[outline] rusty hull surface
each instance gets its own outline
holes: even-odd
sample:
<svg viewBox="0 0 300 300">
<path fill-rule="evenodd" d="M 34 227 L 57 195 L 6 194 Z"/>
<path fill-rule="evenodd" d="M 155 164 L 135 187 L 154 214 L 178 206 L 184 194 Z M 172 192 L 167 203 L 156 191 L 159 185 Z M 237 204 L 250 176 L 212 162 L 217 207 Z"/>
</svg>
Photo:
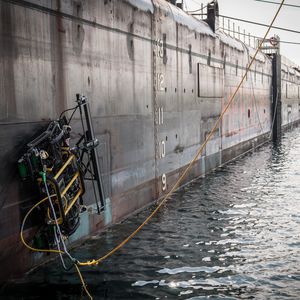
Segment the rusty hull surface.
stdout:
<svg viewBox="0 0 300 300">
<path fill-rule="evenodd" d="M 0 281 L 22 275 L 29 268 L 47 258 L 40 255 L 33 255 L 22 246 L 19 240 L 20 224 L 25 213 L 35 201 L 32 191 L 19 180 L 16 163 L 28 141 L 66 108 L 73 107 L 76 93 L 83 93 L 90 100 L 95 131 L 100 143 L 99 153 L 107 201 L 106 211 L 98 217 L 91 209 L 81 217 L 82 223 L 78 231 L 69 242 L 73 243 L 129 216 L 165 194 L 194 155 L 209 132 L 241 78 L 250 59 L 246 45 L 241 45 L 242 49 L 220 39 L 202 22 L 204 32 L 190 28 L 188 15 L 185 24 L 175 20 L 177 10 L 164 0 L 145 1 L 90 0 L 14 1 L 0 0 L 0 227 Z M 269 58 L 261 53 L 261 58 L 255 61 L 252 72 L 238 94 L 236 100 L 225 116 L 219 128 L 184 182 L 206 173 L 254 146 L 267 140 L 271 126 L 271 90 L 272 66 Z M 286 59 L 283 63 L 284 68 L 282 110 L 284 125 L 296 122 L 300 117 L 299 77 L 289 71 L 294 65 Z M 35 228 L 29 225 L 26 234 L 28 239 L 34 234 Z M 93 204 L 89 192 L 85 198 L 87 206 Z M 74 132 L 78 127 L 78 119 L 74 124 Z M 134 3 L 149 3 L 145 7 Z"/>
</svg>

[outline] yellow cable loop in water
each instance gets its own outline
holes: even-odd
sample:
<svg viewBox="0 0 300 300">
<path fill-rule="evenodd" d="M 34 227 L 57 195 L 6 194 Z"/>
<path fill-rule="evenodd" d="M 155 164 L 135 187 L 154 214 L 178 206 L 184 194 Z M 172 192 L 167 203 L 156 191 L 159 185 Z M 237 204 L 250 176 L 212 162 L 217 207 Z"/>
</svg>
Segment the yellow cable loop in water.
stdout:
<svg viewBox="0 0 300 300">
<path fill-rule="evenodd" d="M 112 255 L 121 248 L 135 236 L 152 218 L 159 210 L 162 206 L 169 198 L 179 186 L 180 184 L 192 167 L 193 165 L 202 153 L 204 148 L 207 144 L 216 130 L 224 116 L 224 115 L 234 100 L 237 93 L 241 87 L 256 57 L 267 37 L 281 9 L 285 1 L 286 0 L 282 0 L 282 1 L 268 29 L 260 43 L 242 79 L 235 91 L 230 98 L 230 99 L 224 109 L 215 123 L 212 129 L 204 142 L 196 154 L 182 174 L 177 181 L 159 204 L 155 209 L 135 231 L 134 231 L 125 239 L 108 253 L 98 259 L 85 262 L 79 262 L 78 264 L 81 266 L 93 265 L 97 265 Z"/>
<path fill-rule="evenodd" d="M 28 217 L 32 212 L 35 209 L 40 205 L 47 200 L 48 200 L 48 197 L 45 197 L 33 206 L 26 214 L 22 222 L 20 233 L 20 238 L 25 247 L 32 251 L 37 252 L 42 252 L 53 253 L 64 254 L 64 251 L 61 251 L 53 249 L 43 249 L 35 248 L 31 246 L 25 241 L 23 231 L 24 231 L 24 227 Z M 57 195 L 55 194 L 54 194 L 49 197 L 51 198 Z"/>
<path fill-rule="evenodd" d="M 267 31 L 264 37 L 261 41 L 241 81 L 222 112 L 213 127 L 206 139 L 199 149 L 196 154 L 182 174 L 170 190 L 159 204 L 155 209 L 145 220 L 142 224 L 125 239 L 114 248 L 106 254 L 100 258 L 84 262 L 78 262 L 74 265 L 77 271 L 81 282 L 84 289 L 87 295 L 91 299 L 93 299 L 87 288 L 82 275 L 78 266 L 86 266 L 97 265 L 112 255 L 121 248 L 133 238 L 153 217 L 159 210 L 163 204 L 167 202 L 169 198 L 179 186 L 180 184 L 192 167 L 193 165 L 202 153 L 204 148 L 213 135 L 231 104 L 232 104 L 237 93 L 241 87 L 256 57 L 272 27 L 285 1 L 286 0 L 282 0 L 282 1 Z M 52 249 L 40 249 L 34 248 L 27 244 L 24 239 L 23 233 L 24 225 L 28 217 L 34 209 L 44 202 L 48 199 L 48 196 L 37 203 L 28 211 L 23 220 L 21 228 L 20 237 L 23 244 L 29 249 L 36 252 L 46 252 L 62 254 L 66 252 Z M 53 197 L 56 195 L 52 195 L 49 197 Z"/>
<path fill-rule="evenodd" d="M 20 238 L 25 247 L 34 252 L 43 252 L 50 253 L 65 254 L 65 252 L 60 250 L 50 249 L 43 249 L 35 248 L 31 246 L 25 241 L 23 231 L 24 233 L 24 227 L 28 217 L 32 212 L 36 208 L 47 200 L 51 200 L 47 197 L 45 197 L 33 206 L 26 214 L 22 222 L 20 233 Z M 87 295 L 90 299 L 93 299 L 87 288 L 87 286 L 80 271 L 79 267 L 75 264 L 74 264 L 81 282 L 84 290 Z M 56 194 L 54 194 L 49 197 L 51 198 L 56 196 Z"/>
</svg>

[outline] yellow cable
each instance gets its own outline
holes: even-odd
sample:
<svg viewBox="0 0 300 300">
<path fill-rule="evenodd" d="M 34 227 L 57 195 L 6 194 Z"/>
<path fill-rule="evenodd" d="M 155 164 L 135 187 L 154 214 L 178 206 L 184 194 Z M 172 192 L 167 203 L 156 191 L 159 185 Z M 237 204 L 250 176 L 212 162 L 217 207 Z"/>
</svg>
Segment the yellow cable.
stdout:
<svg viewBox="0 0 300 300">
<path fill-rule="evenodd" d="M 25 224 L 28 217 L 32 212 L 35 208 L 36 208 L 41 204 L 47 200 L 48 200 L 48 197 L 45 197 L 33 206 L 26 214 L 23 220 L 21 227 L 20 234 L 20 238 L 25 247 L 34 252 L 41 252 L 52 253 L 65 254 L 65 252 L 60 250 L 50 249 L 43 249 L 35 248 L 26 243 L 23 233 Z M 75 263 L 74 265 L 78 273 L 80 280 L 85 291 L 87 295 L 91 300 L 93 299 L 89 292 L 85 283 L 82 275 L 77 265 Z M 56 196 L 56 194 L 54 194 L 49 197 L 51 198 Z"/>
<path fill-rule="evenodd" d="M 31 251 L 38 252 L 58 253 L 64 254 L 63 253 L 65 252 L 53 249 L 43 249 L 35 248 L 26 243 L 25 238 L 24 240 L 23 232 L 24 226 L 28 217 L 32 212 L 35 208 L 36 208 L 41 204 L 47 200 L 48 200 L 48 197 L 45 197 L 33 206 L 26 214 L 24 218 L 21 226 L 20 237 L 21 240 L 25 247 L 31 250 Z M 50 196 L 51 198 L 57 195 L 55 194 Z"/>
<path fill-rule="evenodd" d="M 76 264 L 74 265 L 77 271 L 83 287 L 88 297 L 92 300 L 93 300 L 93 298 L 89 292 L 87 288 L 87 286 L 84 280 L 80 270 L 78 266 Z"/>
<path fill-rule="evenodd" d="M 193 165 L 202 153 L 204 148 L 207 144 L 216 130 L 219 125 L 220 121 L 223 119 L 224 115 L 234 100 L 237 93 L 241 87 L 256 57 L 272 27 L 285 1 L 286 0 L 282 0 L 282 1 L 268 29 L 264 37 L 260 43 L 248 67 L 247 68 L 245 73 L 241 81 L 235 91 L 231 96 L 229 101 L 220 115 L 206 139 L 196 154 L 182 174 L 177 181 L 159 204 L 155 209 L 135 231 L 134 231 L 124 240 L 109 252 L 103 256 L 95 260 L 88 261 L 84 262 L 79 262 L 79 266 L 97 265 L 112 255 L 118 250 L 122 247 L 138 233 L 149 221 L 158 211 L 161 207 L 169 198 L 179 186 L 180 184 L 192 167 Z"/>
</svg>

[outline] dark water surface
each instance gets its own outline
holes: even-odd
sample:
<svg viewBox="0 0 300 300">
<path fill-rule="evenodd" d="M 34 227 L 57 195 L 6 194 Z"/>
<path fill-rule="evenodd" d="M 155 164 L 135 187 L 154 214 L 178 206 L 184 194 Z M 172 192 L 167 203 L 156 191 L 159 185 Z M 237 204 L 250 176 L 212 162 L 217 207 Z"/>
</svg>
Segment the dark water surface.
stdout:
<svg viewBox="0 0 300 300">
<path fill-rule="evenodd" d="M 300 299 L 300 130 L 298 128 L 285 134 L 280 145 L 276 146 L 269 144 L 247 155 L 180 190 L 144 229 L 120 251 L 97 267 L 83 268 L 83 274 L 95 299 Z M 55 261 L 34 272 L 18 283 L 5 287 L 3 299 L 81 299 L 81 286 L 75 270 L 65 273 L 60 266 L 60 261 Z M 94 237 L 73 254 L 81 260 L 98 257 L 110 249 L 136 228 L 150 212 L 147 210 L 119 225 L 115 226 L 99 237 Z"/>
</svg>

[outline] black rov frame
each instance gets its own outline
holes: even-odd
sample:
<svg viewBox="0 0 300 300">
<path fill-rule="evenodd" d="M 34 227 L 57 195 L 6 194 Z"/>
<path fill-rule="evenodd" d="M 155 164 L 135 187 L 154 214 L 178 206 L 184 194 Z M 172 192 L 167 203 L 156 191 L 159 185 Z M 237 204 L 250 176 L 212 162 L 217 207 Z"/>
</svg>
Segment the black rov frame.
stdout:
<svg viewBox="0 0 300 300">
<path fill-rule="evenodd" d="M 76 106 L 62 112 L 58 120 L 51 122 L 46 130 L 34 140 L 27 144 L 28 149 L 18 162 L 18 166 L 20 175 L 23 180 L 31 181 L 37 185 L 41 197 L 49 196 L 50 205 L 45 202 L 43 206 L 46 224 L 50 225 L 59 224 L 64 235 L 68 236 L 75 232 L 79 225 L 80 218 L 78 214 L 82 211 L 83 199 L 82 197 L 85 192 L 85 181 L 88 180 L 92 181 L 95 201 L 99 215 L 104 208 L 104 195 L 97 150 L 99 143 L 95 136 L 89 104 L 87 98 L 78 94 L 76 96 Z M 70 138 L 71 128 L 70 124 L 75 114 L 79 108 L 80 118 L 83 133 L 74 147 L 70 147 Z M 66 119 L 66 112 L 72 111 L 70 119 Z M 53 206 L 52 211 L 49 206 Z"/>
</svg>

